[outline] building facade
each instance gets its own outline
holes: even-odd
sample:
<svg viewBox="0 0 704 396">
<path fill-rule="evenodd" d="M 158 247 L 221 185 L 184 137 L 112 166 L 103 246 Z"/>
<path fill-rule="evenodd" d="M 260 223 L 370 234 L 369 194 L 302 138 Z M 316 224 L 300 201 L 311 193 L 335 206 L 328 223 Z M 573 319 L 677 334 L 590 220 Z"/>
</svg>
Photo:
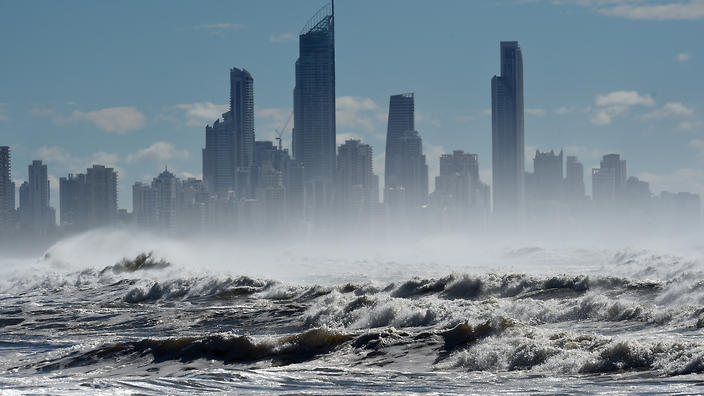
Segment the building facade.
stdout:
<svg viewBox="0 0 704 396">
<path fill-rule="evenodd" d="M 303 167 L 305 182 L 314 193 L 329 195 L 334 176 L 336 155 L 335 81 L 335 56 L 334 9 L 330 6 L 326 6 L 310 19 L 299 36 L 299 56 L 295 65 L 294 111 L 293 156 Z M 328 197 L 317 197 L 324 201 Z"/>
<path fill-rule="evenodd" d="M 501 75 L 493 77 L 491 81 L 492 91 L 492 165 L 493 187 L 493 209 L 495 213 L 502 215 L 521 213 L 523 209 L 525 193 L 524 168 L 524 110 L 523 87 L 523 64 L 521 48 L 516 41 L 501 41 L 500 48 Z"/>
</svg>

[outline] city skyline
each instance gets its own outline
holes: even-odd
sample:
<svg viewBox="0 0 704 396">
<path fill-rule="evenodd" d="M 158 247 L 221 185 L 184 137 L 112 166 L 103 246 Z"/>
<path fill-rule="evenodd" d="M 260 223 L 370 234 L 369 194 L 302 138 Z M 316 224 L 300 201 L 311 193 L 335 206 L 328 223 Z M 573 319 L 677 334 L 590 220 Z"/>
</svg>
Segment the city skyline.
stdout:
<svg viewBox="0 0 704 396">
<path fill-rule="evenodd" d="M 602 88 L 597 81 L 598 90 L 584 90 L 582 94 L 586 107 L 578 111 L 567 106 L 553 107 L 546 106 L 532 107 L 534 102 L 546 94 L 537 88 L 549 74 L 559 77 L 564 71 L 556 64 L 553 69 L 539 63 L 547 49 L 560 47 L 553 41 L 539 45 L 531 43 L 529 34 L 525 42 L 523 36 L 502 38 L 517 38 L 529 55 L 530 65 L 526 72 L 530 82 L 526 85 L 526 162 L 531 161 L 534 149 L 549 150 L 565 149 L 565 155 L 577 155 L 587 170 L 598 167 L 601 155 L 611 152 L 618 152 L 629 158 L 630 171 L 651 183 L 655 193 L 662 189 L 700 192 L 700 182 L 697 178 L 701 161 L 696 151 L 701 143 L 697 131 L 699 103 L 692 100 L 691 90 L 681 90 L 682 97 L 673 92 L 656 95 L 647 92 L 662 88 L 653 83 L 654 88 L 629 82 L 613 85 L 613 89 Z M 207 106 L 179 106 L 185 103 L 173 104 L 174 117 L 184 117 L 175 126 L 166 121 L 158 121 L 139 106 L 133 106 L 143 118 L 139 123 L 139 115 L 135 113 L 136 121 L 118 117 L 121 111 L 130 114 L 129 106 L 81 107 L 79 101 L 76 109 L 62 113 L 61 109 L 30 105 L 18 108 L 15 101 L 2 97 L 0 102 L 4 103 L 0 129 L 11 138 L 5 144 L 13 147 L 13 179 L 19 183 L 26 178 L 17 170 L 34 159 L 43 159 L 50 167 L 49 179 L 53 181 L 52 205 L 58 209 L 58 178 L 68 173 L 78 173 L 95 163 L 115 167 L 120 175 L 120 206 L 130 209 L 131 203 L 129 187 L 130 181 L 149 181 L 166 164 L 183 179 L 189 174 L 200 177 L 199 164 L 200 135 L 203 123 L 213 120 L 187 120 L 186 114 L 208 113 Z M 421 81 L 408 79 L 406 75 L 415 69 L 411 64 L 398 69 L 406 80 L 406 89 L 416 92 L 418 96 L 419 127 L 425 146 L 424 152 L 428 157 L 430 191 L 438 172 L 438 159 L 441 154 L 457 149 L 479 154 L 479 164 L 484 182 L 490 183 L 490 154 L 486 151 L 489 117 L 484 114 L 488 107 L 472 107 L 470 102 L 477 100 L 486 103 L 486 75 L 474 75 L 464 80 L 467 84 L 457 84 L 471 91 L 469 101 L 462 103 L 465 111 L 474 113 L 465 115 L 472 119 L 458 132 L 452 132 L 458 128 L 443 126 L 453 121 L 455 116 L 438 117 L 432 109 L 450 104 L 449 100 L 437 101 L 437 95 L 456 92 L 443 86 L 431 91 Z M 375 172 L 379 174 L 383 185 L 383 137 L 385 126 L 385 98 L 378 95 L 349 89 L 349 70 L 339 83 L 346 92 L 338 94 L 338 114 L 345 115 L 337 121 L 339 132 L 338 146 L 347 138 L 358 138 L 375 148 Z M 675 24 L 682 30 L 698 22 L 677 20 L 654 21 L 645 19 L 632 21 L 622 18 L 608 16 L 586 7 L 502 4 L 480 7 L 482 11 L 490 13 L 501 6 L 511 14 L 519 11 L 536 12 L 534 7 L 567 14 L 565 19 L 576 18 L 580 21 L 599 18 L 611 26 L 635 25 L 641 30 L 653 25 L 657 30 Z M 285 113 L 292 110 L 290 94 L 286 105 L 280 108 L 270 107 L 258 98 L 255 114 L 276 114 L 266 122 L 257 122 L 257 136 L 271 141 L 273 133 L 270 129 L 283 126 Z M 82 139 L 76 144 L 57 143 L 51 135 L 46 136 L 46 144 L 31 146 L 23 141 L 36 133 L 30 126 L 17 127 L 18 118 L 29 120 L 35 125 L 45 125 L 36 130 L 56 130 L 59 137 L 66 130 L 77 130 Z M 351 20 L 357 12 L 343 2 L 336 6 L 343 11 L 342 27 L 336 32 L 346 46 L 342 56 L 347 62 L 337 61 L 339 67 L 347 68 L 360 63 L 349 61 L 351 35 L 364 33 L 351 28 Z M 467 44 L 470 48 L 477 46 L 490 48 L 492 55 L 482 56 L 463 65 L 470 68 L 479 63 L 489 65 L 494 74 L 498 67 L 495 55 L 496 41 L 472 39 Z M 245 58 L 235 63 L 218 65 L 217 69 L 222 71 L 234 67 L 244 67 L 251 71 L 258 83 L 257 98 L 262 96 L 261 92 L 271 92 L 273 84 L 263 84 L 258 71 L 266 73 L 271 69 L 252 68 Z M 683 47 L 682 53 L 672 55 L 667 67 L 674 70 L 693 68 L 698 58 L 695 53 Z M 660 150 L 671 150 L 676 141 L 679 155 L 663 155 L 664 161 L 687 161 L 678 166 L 648 167 L 646 160 L 654 155 L 655 145 Z M 288 83 L 274 88 L 277 95 L 286 96 L 286 90 L 293 88 L 291 71 L 295 56 L 285 62 L 274 65 Z M 555 120 L 579 117 L 581 122 L 569 126 L 578 129 L 586 121 L 588 133 L 564 133 L 565 127 L 546 127 Z M 675 129 L 666 138 L 658 137 L 655 131 L 613 133 L 616 126 L 637 130 L 655 128 L 648 124 L 665 125 L 662 130 Z M 298 29 L 319 4 L 310 7 L 300 4 L 293 8 L 303 17 L 287 26 Z M 223 28 L 222 37 L 214 33 L 208 38 L 219 42 L 238 41 L 238 28 Z M 202 85 L 207 91 L 218 91 L 219 95 L 206 98 L 209 103 L 224 103 L 227 94 L 223 84 L 219 87 Z M 161 132 L 155 133 L 153 129 L 188 130 L 188 141 L 196 141 L 197 145 L 183 144 L 183 133 L 165 137 Z M 296 38 L 287 42 L 275 42 L 286 38 L 266 37 L 273 39 L 266 48 L 272 52 L 281 49 L 276 45 L 296 47 Z M 613 136 L 601 140 L 603 145 L 590 144 L 576 145 L 581 140 L 595 139 L 593 135 L 604 134 L 605 129 Z M 112 152 L 106 148 L 119 148 L 125 140 L 140 141 L 128 150 Z M 650 139 L 633 139 L 634 146 L 626 146 L 619 142 L 630 136 L 636 137 L 645 134 Z M 211 27 L 192 28 L 188 33 L 198 36 L 217 28 Z M 405 90 L 392 88 L 393 81 L 383 88 L 385 96 Z M 674 73 L 667 76 L 667 81 L 676 82 L 685 77 Z M 661 144 L 642 147 L 645 141 L 658 139 Z M 209 79 L 225 80 L 222 76 L 202 75 Z M 103 146 L 87 142 L 91 140 L 108 142 Z M 587 191 L 591 191 L 591 177 L 586 177 Z M 104 128 L 117 128 L 122 134 L 112 133 Z M 448 47 L 442 47 L 435 52 L 450 53 Z M 415 4 L 409 3 L 407 12 L 412 13 Z M 247 31 L 256 27 L 252 24 L 242 28 Z M 448 7 L 466 7 L 451 2 Z M 377 73 L 367 74 L 375 80 L 379 77 Z M 461 34 L 464 28 L 457 28 L 454 34 Z M 387 7 L 379 7 L 380 17 Z M 546 137 L 555 137 L 553 145 Z M 689 188 L 671 188 L 690 184 Z M 117 118 L 117 126 L 109 124 Z M 141 128 L 129 129 L 141 123 Z M 29 131 L 23 135 L 16 130 Z M 356 111 L 351 113 L 345 110 L 350 108 Z M 100 109 L 113 109 L 112 113 Z M 187 126 L 190 121 L 198 125 Z M 156 127 L 161 122 L 165 122 L 164 126 Z M 87 150 L 90 145 L 94 146 L 94 150 Z M 644 118 L 651 120 L 646 125 Z M 356 114 L 351 120 L 349 114 Z M 613 58 L 622 61 L 626 58 Z"/>
</svg>

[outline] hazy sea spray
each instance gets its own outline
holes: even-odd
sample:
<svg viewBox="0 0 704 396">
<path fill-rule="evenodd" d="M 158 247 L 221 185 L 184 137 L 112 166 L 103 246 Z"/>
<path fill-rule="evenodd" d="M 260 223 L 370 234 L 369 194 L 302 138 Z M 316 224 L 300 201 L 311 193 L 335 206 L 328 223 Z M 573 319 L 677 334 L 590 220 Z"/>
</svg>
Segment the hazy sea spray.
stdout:
<svg viewBox="0 0 704 396">
<path fill-rule="evenodd" d="M 100 251 L 107 244 L 100 235 L 89 234 L 56 245 L 42 259 L 18 260 L 0 270 L 1 337 L 0 368 L 4 382 L 16 384 L 24 377 L 40 382 L 64 372 L 81 381 L 136 381 L 151 390 L 177 377 L 204 387 L 203 378 L 213 371 L 224 377 L 236 375 L 239 381 L 266 374 L 287 376 L 304 369 L 313 378 L 327 381 L 334 370 L 374 373 L 368 378 L 388 378 L 389 372 L 422 373 L 419 387 L 432 376 L 454 383 L 445 373 L 470 373 L 478 378 L 510 372 L 514 381 L 543 376 L 577 376 L 595 373 L 614 375 L 643 375 L 667 378 L 702 373 L 704 312 L 702 283 L 704 271 L 696 249 L 687 255 L 638 249 L 555 248 L 526 243 L 526 247 L 476 246 L 466 242 L 463 253 L 423 244 L 415 257 L 374 248 L 364 254 L 324 246 L 318 251 L 309 244 L 297 256 L 291 244 L 284 243 L 279 250 L 263 251 L 256 246 L 199 245 L 199 249 L 157 238 L 134 241 L 121 235 L 127 253 L 114 257 L 87 247 L 73 260 L 70 251 L 89 241 Z M 358 372 L 347 379 L 366 378 Z"/>
</svg>

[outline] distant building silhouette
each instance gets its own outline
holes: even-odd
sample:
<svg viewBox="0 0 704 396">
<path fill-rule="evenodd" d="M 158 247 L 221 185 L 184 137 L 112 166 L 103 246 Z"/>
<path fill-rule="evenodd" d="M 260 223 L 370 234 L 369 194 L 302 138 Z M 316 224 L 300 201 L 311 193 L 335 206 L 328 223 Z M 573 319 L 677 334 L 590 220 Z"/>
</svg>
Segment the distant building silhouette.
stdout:
<svg viewBox="0 0 704 396">
<path fill-rule="evenodd" d="M 584 167 L 582 163 L 578 161 L 577 156 L 567 156 L 566 167 L 565 190 L 567 202 L 571 204 L 582 203 L 585 199 Z"/>
<path fill-rule="evenodd" d="M 157 201 L 157 191 L 148 184 L 140 182 L 136 182 L 132 188 L 133 217 L 135 222 L 141 227 L 146 228 L 152 228 L 156 227 L 157 223 L 158 208 Z"/>
<path fill-rule="evenodd" d="M 254 142 L 255 138 L 254 123 L 254 98 L 253 79 L 250 73 L 245 69 L 231 68 L 230 73 L 230 110 L 223 114 L 223 119 L 215 121 L 212 126 L 206 126 L 206 143 L 203 152 L 203 176 L 210 192 L 226 199 L 231 191 L 238 197 L 245 197 L 251 195 L 251 169 L 254 159 Z"/>
<path fill-rule="evenodd" d="M 435 179 L 435 190 L 431 199 L 433 206 L 440 209 L 450 220 L 455 219 L 465 220 L 466 216 L 471 216 L 475 220 L 480 219 L 484 220 L 490 207 L 489 197 L 490 193 L 488 186 L 480 181 L 479 174 L 478 155 L 467 153 L 461 150 L 456 150 L 451 154 L 443 154 L 440 158 L 440 174 Z"/>
<path fill-rule="evenodd" d="M 386 140 L 385 163 L 385 201 L 387 201 L 386 194 L 386 190 L 400 188 L 401 184 L 402 164 L 401 140 L 406 131 L 415 131 L 414 116 L 414 93 L 397 94 L 390 97 Z"/>
<path fill-rule="evenodd" d="M 603 156 L 601 163 L 599 168 L 592 169 L 592 198 L 595 204 L 603 206 L 612 206 L 617 205 L 623 196 L 627 176 L 626 161 L 620 159 L 620 154 L 608 154 Z"/>
<path fill-rule="evenodd" d="M 378 203 L 379 199 L 379 181 L 373 170 L 373 151 L 371 146 L 363 143 L 359 140 L 350 139 L 339 147 L 337 161 L 337 198 L 342 214 L 352 218 L 361 216 L 366 217 L 370 215 Z"/>
<path fill-rule="evenodd" d="M 521 49 L 516 41 L 501 41 L 500 47 L 501 75 L 492 77 L 492 156 L 493 196 L 494 212 L 498 214 L 513 214 L 521 211 L 524 204 L 525 189 L 524 182 L 524 115 L 523 80 L 523 63 Z"/>
<path fill-rule="evenodd" d="M 529 197 L 533 204 L 551 202 L 556 203 L 563 202 L 564 183 L 563 170 L 563 152 L 556 154 L 552 150 L 549 152 L 541 152 L 537 149 L 533 161 L 534 172 L 530 176 L 530 183 L 526 180 L 527 197 Z"/>
<path fill-rule="evenodd" d="M 86 209 L 86 183 L 85 174 L 80 174 L 76 175 L 70 174 L 66 177 L 61 177 L 59 181 L 60 206 L 60 224 L 63 229 L 70 230 L 77 230 L 87 228 L 88 224 Z"/>
<path fill-rule="evenodd" d="M 20 218 L 23 228 L 33 234 L 38 235 L 47 235 L 55 226 L 55 219 L 56 217 L 54 208 L 50 207 L 50 184 L 48 177 L 47 165 L 43 164 L 41 160 L 35 160 L 28 167 L 28 182 L 23 183 L 21 187 L 20 208 Z"/>
<path fill-rule="evenodd" d="M 386 145 L 384 203 L 393 211 L 403 207 L 404 209 L 417 208 L 427 203 L 428 195 L 428 169 L 422 146 L 422 140 L 419 133 L 414 129 L 414 93 L 405 93 L 391 96 L 389 104 L 389 110 Z"/>
<path fill-rule="evenodd" d="M 117 174 L 113 168 L 107 168 L 101 165 L 94 165 L 84 174 L 75 175 L 70 174 L 65 178 L 60 178 L 60 199 L 61 227 L 70 230 L 78 230 L 112 225 L 116 223 L 118 211 L 117 204 Z"/>
<path fill-rule="evenodd" d="M 0 149 L 0 235 L 6 233 L 11 233 L 15 222 L 15 186 L 11 178 L 11 157 L 10 148 L 6 146 L 1 146 Z"/>
<path fill-rule="evenodd" d="M 334 11 L 333 6 L 325 6 L 309 20 L 299 37 L 299 56 L 295 65 L 294 112 L 294 125 L 292 146 L 293 156 L 303 167 L 304 180 L 307 187 L 306 200 L 310 200 L 310 206 L 321 208 L 328 205 L 331 195 L 335 169 L 336 151 L 335 84 L 335 56 Z"/>
</svg>

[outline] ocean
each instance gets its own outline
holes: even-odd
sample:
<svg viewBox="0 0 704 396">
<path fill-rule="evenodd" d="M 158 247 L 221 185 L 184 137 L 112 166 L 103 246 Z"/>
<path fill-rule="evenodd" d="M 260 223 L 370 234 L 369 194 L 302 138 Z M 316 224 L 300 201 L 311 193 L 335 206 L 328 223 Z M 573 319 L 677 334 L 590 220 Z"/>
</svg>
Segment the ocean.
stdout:
<svg viewBox="0 0 704 396">
<path fill-rule="evenodd" d="M 0 262 L 0 394 L 179 394 L 210 393 L 413 394 L 555 394 L 703 394 L 704 388 L 704 245 L 695 239 L 610 242 L 505 240 L 500 242 L 455 235 L 370 243 L 346 241 L 247 241 L 178 240 L 119 230 L 90 232 L 63 240 L 37 254 L 4 255 Z"/>
</svg>

